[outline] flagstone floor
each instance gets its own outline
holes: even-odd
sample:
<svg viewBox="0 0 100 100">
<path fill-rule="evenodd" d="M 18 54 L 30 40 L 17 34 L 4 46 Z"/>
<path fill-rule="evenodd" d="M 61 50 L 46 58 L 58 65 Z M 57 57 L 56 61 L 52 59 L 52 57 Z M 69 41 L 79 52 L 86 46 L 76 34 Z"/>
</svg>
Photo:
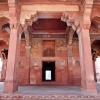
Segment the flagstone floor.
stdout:
<svg viewBox="0 0 100 100">
<path fill-rule="evenodd" d="M 56 99 L 53 100 L 58 100 L 57 97 L 58 95 L 58 97 L 61 96 L 61 98 L 66 97 L 64 96 L 69 96 L 74 98 L 75 96 L 79 97 L 80 95 L 80 98 L 86 97 L 90 96 L 88 97 L 99 97 L 99 99 L 92 99 L 95 100 L 100 100 L 100 83 L 96 83 L 97 89 L 97 94 L 92 94 L 81 91 L 81 86 L 20 86 L 18 87 L 18 91 L 12 94 L 4 94 L 3 91 L 3 87 L 4 85 L 1 81 L 0 84 L 0 95 L 3 96 L 8 96 L 9 98 L 7 99 L 12 100 L 14 100 L 10 98 L 9 95 L 13 95 L 22 96 L 23 99 L 25 96 L 35 96 L 34 98 L 36 98 L 36 96 L 39 96 L 41 97 L 39 100 L 41 99 L 41 98 L 46 98 L 43 96 L 52 96 L 50 98 L 52 99 L 47 99 L 45 100 L 49 100 L 53 99 L 51 98 L 53 95 Z M 1 100 L 7 100 L 5 99 L 0 99 Z M 27 100 L 32 100 L 30 99 L 24 99 Z M 38 99 L 32 99 L 33 100 L 38 100 Z M 84 99 L 79 99 L 82 100 L 86 100 Z M 72 100 L 74 99 L 70 99 L 68 100 Z M 18 100 L 20 100 L 19 98 Z M 63 100 L 62 98 L 61 100 Z M 65 100 L 67 100 L 66 98 Z"/>
</svg>

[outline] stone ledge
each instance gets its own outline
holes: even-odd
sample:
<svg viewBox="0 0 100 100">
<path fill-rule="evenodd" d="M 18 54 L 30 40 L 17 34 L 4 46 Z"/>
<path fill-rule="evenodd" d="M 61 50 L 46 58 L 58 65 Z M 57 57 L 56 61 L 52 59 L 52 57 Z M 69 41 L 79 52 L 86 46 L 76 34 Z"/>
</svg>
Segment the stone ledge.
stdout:
<svg viewBox="0 0 100 100">
<path fill-rule="evenodd" d="M 98 95 L 92 96 L 94 95 L 89 96 L 75 95 L 24 95 L 10 94 L 2 94 L 4 95 L 0 95 L 0 100 L 100 100 L 100 95 Z"/>
</svg>

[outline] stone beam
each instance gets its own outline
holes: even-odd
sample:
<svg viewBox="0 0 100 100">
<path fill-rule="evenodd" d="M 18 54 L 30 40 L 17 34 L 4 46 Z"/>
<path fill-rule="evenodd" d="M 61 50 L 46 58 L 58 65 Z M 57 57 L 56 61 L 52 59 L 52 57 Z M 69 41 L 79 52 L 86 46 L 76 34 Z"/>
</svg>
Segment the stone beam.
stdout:
<svg viewBox="0 0 100 100">
<path fill-rule="evenodd" d="M 44 4 L 42 3 L 47 4 L 66 4 L 64 3 L 69 4 L 78 4 L 80 2 L 77 0 L 73 0 L 75 1 L 71 0 L 49 0 L 51 1 L 45 0 L 40 1 L 42 0 L 33 0 L 35 1 L 31 0 L 27 0 L 29 1 L 24 0 L 20 0 L 21 2 L 21 4 L 29 5 L 32 4 Z"/>
<path fill-rule="evenodd" d="M 47 18 L 53 19 L 51 18 L 56 19 L 60 18 L 58 19 L 60 19 L 62 15 L 62 12 L 48 12 L 50 13 L 46 12 L 38 12 L 38 18 L 43 19 L 49 19 Z"/>
<path fill-rule="evenodd" d="M 73 5 L 59 4 L 54 4 L 56 5 L 52 4 L 35 4 L 33 5 L 22 5 L 22 6 L 21 10 L 24 11 L 44 11 L 49 12 L 47 11 L 52 12 L 57 12 L 70 11 L 79 11 L 79 9 L 78 5 Z"/>
</svg>

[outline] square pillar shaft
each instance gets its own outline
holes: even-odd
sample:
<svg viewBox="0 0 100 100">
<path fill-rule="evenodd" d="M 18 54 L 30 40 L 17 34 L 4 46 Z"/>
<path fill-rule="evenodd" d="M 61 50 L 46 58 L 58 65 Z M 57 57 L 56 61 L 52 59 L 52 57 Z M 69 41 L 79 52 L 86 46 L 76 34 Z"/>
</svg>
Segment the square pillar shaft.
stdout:
<svg viewBox="0 0 100 100">
<path fill-rule="evenodd" d="M 6 77 L 4 85 L 4 93 L 12 93 L 18 90 L 17 75 L 17 69 L 19 62 L 19 55 L 20 45 L 20 41 L 18 37 L 18 29 L 16 28 L 12 29 L 11 28 L 10 39 L 9 46 L 8 59 L 7 64 Z"/>
<path fill-rule="evenodd" d="M 91 51 L 91 45 L 90 40 L 89 29 L 86 29 L 82 28 L 82 30 L 79 34 L 79 48 L 80 56 L 81 70 L 81 84 L 82 90 L 88 92 L 92 93 L 96 93 L 97 92 L 96 89 L 96 85 L 94 80 L 93 65 Z"/>
</svg>

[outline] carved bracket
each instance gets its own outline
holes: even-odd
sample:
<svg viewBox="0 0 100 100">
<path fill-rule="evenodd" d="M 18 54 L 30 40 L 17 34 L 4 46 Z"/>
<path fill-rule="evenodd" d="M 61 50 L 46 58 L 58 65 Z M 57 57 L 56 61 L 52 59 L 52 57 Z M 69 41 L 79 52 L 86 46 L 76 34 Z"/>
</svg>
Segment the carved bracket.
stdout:
<svg viewBox="0 0 100 100">
<path fill-rule="evenodd" d="M 32 12 L 28 11 L 30 12 L 24 11 L 21 12 L 20 22 L 23 27 L 24 27 L 27 22 L 28 25 L 32 25 L 32 23 L 38 20 L 37 13 L 38 12 Z"/>
<path fill-rule="evenodd" d="M 64 12 L 62 15 L 61 20 L 67 23 L 67 26 L 72 26 L 73 30 L 74 30 L 79 34 L 80 33 L 82 28 L 86 29 L 90 29 L 91 23 L 90 17 L 92 9 L 93 1 L 94 0 L 85 0 L 85 3 L 82 5 L 84 5 L 84 9 L 83 7 L 84 11 L 83 13 L 81 8 L 81 12 Z"/>
<path fill-rule="evenodd" d="M 67 23 L 67 26 L 71 26 L 74 31 L 77 31 L 78 34 L 81 30 L 80 21 L 80 12 L 64 12 L 62 15 L 61 20 Z"/>
</svg>

